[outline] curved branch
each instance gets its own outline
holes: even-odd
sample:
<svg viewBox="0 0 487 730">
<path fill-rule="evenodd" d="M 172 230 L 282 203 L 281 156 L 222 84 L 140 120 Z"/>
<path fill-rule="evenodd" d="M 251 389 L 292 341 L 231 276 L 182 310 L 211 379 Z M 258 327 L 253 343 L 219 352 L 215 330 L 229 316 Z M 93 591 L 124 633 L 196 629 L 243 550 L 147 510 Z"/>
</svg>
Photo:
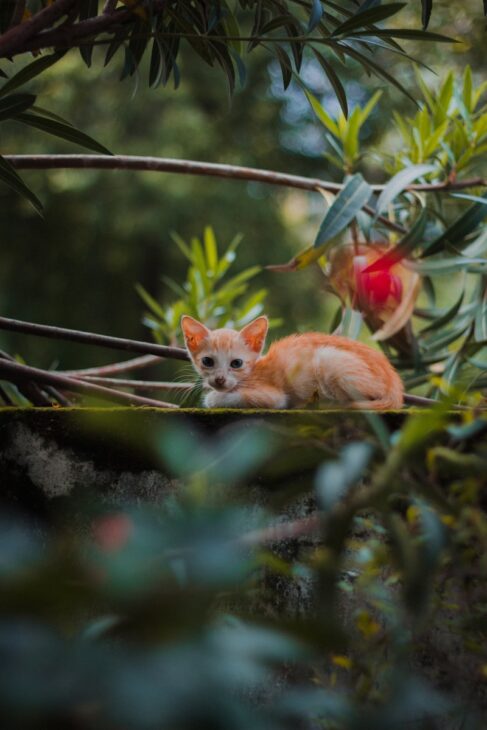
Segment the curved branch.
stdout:
<svg viewBox="0 0 487 730">
<path fill-rule="evenodd" d="M 97 376 L 101 377 L 123 373 L 148 367 L 158 364 L 161 360 L 160 356 L 150 355 L 144 355 L 142 356 L 121 362 L 113 363 L 107 365 L 75 370 L 69 370 L 63 371 L 63 374 L 76 377 Z"/>
<path fill-rule="evenodd" d="M 147 342 L 109 336 L 63 328 L 26 322 L 0 316 L 0 329 L 54 339 L 59 339 L 104 347 L 112 349 L 156 355 L 160 357 L 188 361 L 189 356 L 185 348 L 169 347 Z"/>
<path fill-rule="evenodd" d="M 80 169 L 127 170 L 209 176 L 230 179 L 259 182 L 272 185 L 288 187 L 314 192 L 320 189 L 338 194 L 345 185 L 321 179 L 284 173 L 263 169 L 217 163 L 181 159 L 124 155 L 87 155 L 79 154 L 57 155 L 40 154 L 38 155 L 2 155 L 17 169 Z M 473 187 L 487 187 L 487 179 L 479 176 L 471 179 L 428 183 L 412 184 L 406 187 L 405 191 L 446 192 Z M 385 184 L 371 184 L 373 192 L 379 193 L 385 188 Z"/>
<path fill-rule="evenodd" d="M 72 378 L 48 371 L 23 365 L 18 363 L 0 359 L 0 378 L 4 380 L 10 380 L 14 382 L 32 382 L 37 384 L 42 383 L 54 386 L 72 392 L 79 392 L 101 399 L 125 404 L 163 408 L 178 409 L 178 405 L 153 399 L 133 395 Z"/>
</svg>

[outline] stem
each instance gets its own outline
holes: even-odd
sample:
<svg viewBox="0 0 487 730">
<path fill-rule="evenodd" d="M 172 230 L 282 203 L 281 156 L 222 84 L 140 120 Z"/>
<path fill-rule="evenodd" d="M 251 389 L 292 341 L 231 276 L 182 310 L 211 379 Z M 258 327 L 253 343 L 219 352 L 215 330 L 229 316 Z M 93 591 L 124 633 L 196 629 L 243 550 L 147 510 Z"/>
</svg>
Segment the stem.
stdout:
<svg viewBox="0 0 487 730">
<path fill-rule="evenodd" d="M 24 23 L 12 27 L 0 36 L 0 57 L 11 57 L 22 51 L 24 46 L 37 34 L 53 25 L 60 18 L 68 13 L 77 0 L 56 0 L 53 4 L 36 13 L 33 17 Z M 62 28 L 64 33 L 68 32 L 68 28 Z M 41 47 L 46 47 L 44 43 Z"/>
<path fill-rule="evenodd" d="M 177 405 L 147 398 L 136 396 L 72 378 L 66 376 L 4 360 L 0 360 L 0 376 L 5 375 L 15 382 L 33 381 L 59 387 L 72 392 L 80 392 L 100 399 L 127 404 L 163 408 L 178 409 Z"/>
<path fill-rule="evenodd" d="M 99 384 L 105 384 L 112 386 L 126 387 L 138 390 L 158 390 L 171 391 L 192 390 L 195 384 L 188 382 L 175 383 L 175 382 L 148 381 L 103 377 L 85 375 L 79 374 L 70 376 L 81 380 Z"/>
<path fill-rule="evenodd" d="M 201 175 L 258 182 L 316 192 L 319 188 L 337 194 L 343 189 L 343 185 L 315 178 L 310 178 L 272 171 L 231 165 L 165 158 L 113 155 L 115 156 L 91 155 L 6 155 L 5 158 L 17 169 L 115 169 L 162 172 L 196 175 Z M 383 216 L 379 216 L 378 220 L 386 227 L 397 232 L 405 233 L 406 229 Z M 375 217 L 375 211 L 368 206 L 363 206 L 363 210 L 371 217 Z M 384 186 L 373 186 L 381 190 Z"/>
<path fill-rule="evenodd" d="M 19 332 L 43 337 L 84 343 L 113 349 L 157 355 L 158 357 L 175 359 L 189 361 L 189 356 L 185 348 L 173 347 L 168 347 L 146 342 L 108 336 L 92 333 L 45 325 L 41 325 L 12 319 L 0 317 L 0 330 Z"/>
<path fill-rule="evenodd" d="M 145 355 L 145 356 L 134 358 L 123 362 L 119 362 L 103 366 L 77 370 L 68 370 L 63 373 L 69 376 L 98 376 L 113 375 L 147 367 L 161 363 L 161 358 L 153 355 Z"/>
</svg>

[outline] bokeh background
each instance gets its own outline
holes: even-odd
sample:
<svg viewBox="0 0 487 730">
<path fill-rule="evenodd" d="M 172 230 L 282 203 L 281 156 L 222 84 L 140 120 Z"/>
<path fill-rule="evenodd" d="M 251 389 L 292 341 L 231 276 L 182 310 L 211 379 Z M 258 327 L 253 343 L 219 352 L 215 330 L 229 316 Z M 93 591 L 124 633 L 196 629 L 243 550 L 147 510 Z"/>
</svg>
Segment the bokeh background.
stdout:
<svg viewBox="0 0 487 730">
<path fill-rule="evenodd" d="M 243 236 L 233 273 L 248 266 L 282 263 L 313 241 L 326 204 L 321 195 L 250 183 L 170 174 L 58 170 L 22 174 L 44 203 L 46 217 L 41 220 L 29 205 L 2 186 L 0 190 L 0 224 L 2 247 L 0 274 L 0 305 L 3 316 L 133 338 L 152 338 L 142 321 L 145 308 L 134 288 L 138 282 L 163 304 L 175 297 L 160 278 L 165 275 L 181 281 L 188 265 L 169 235 L 173 230 L 185 239 L 201 235 L 206 224 L 213 226 L 221 249 L 239 232 Z M 294 84 L 283 93 L 279 71 L 262 50 L 248 56 L 248 82 L 229 99 L 224 76 L 204 66 L 187 48 L 182 57 L 182 82 L 179 89 L 148 89 L 145 67 L 137 80 L 118 81 L 123 61 L 103 69 L 102 50 L 88 70 L 74 51 L 30 85 L 42 105 L 63 116 L 116 153 L 173 157 L 250 166 L 338 180 L 337 173 L 321 155 L 327 144 L 300 87 Z M 406 49 L 439 74 L 425 72 L 428 83 L 434 86 L 450 67 L 461 73 L 468 62 L 478 83 L 485 78 L 484 25 L 479 0 L 456 3 L 436 1 L 431 29 L 462 40 L 458 45 L 405 43 Z M 324 329 L 337 302 L 324 289 L 318 273 L 311 268 L 290 275 L 262 271 L 250 286 L 268 288 L 267 314 L 284 320 L 276 335 L 313 328 Z M 344 74 L 352 105 L 364 103 L 377 88 L 384 88 L 384 95 L 364 130 L 363 144 L 369 152 L 362 166 L 371 182 L 386 179 L 373 150 L 394 150 L 399 141 L 393 127 L 391 107 L 406 115 L 415 113 L 411 101 L 350 64 Z M 30 364 L 42 366 L 83 367 L 116 360 L 116 354 L 70 344 L 0 333 L 0 346 L 25 358 Z M 79 148 L 31 129 L 21 133 L 18 125 L 4 123 L 1 153 L 84 152 Z M 330 112 L 338 111 L 333 92 L 315 64 L 308 59 L 303 78 Z M 389 55 L 388 70 L 410 88 L 415 88 L 414 68 L 402 59 Z M 413 28 L 420 25 L 420 0 L 409 3 L 396 22 Z"/>
</svg>

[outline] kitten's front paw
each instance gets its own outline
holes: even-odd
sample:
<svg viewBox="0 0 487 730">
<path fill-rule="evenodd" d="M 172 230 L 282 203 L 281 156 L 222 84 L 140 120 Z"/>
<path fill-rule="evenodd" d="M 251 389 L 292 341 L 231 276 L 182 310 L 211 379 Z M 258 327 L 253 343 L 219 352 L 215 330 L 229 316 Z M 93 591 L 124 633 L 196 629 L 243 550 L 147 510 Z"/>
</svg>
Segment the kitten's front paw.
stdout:
<svg viewBox="0 0 487 730">
<path fill-rule="evenodd" d="M 205 396 L 203 400 L 203 404 L 205 408 L 237 408 L 242 407 L 243 404 L 240 395 L 237 391 L 229 392 L 219 392 L 211 389 Z"/>
</svg>

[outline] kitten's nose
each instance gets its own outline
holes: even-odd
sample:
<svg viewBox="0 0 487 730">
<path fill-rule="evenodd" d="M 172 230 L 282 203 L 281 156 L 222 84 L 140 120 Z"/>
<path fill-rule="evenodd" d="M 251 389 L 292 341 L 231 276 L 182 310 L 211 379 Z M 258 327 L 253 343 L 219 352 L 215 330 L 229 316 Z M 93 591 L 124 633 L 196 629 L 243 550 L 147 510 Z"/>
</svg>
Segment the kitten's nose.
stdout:
<svg viewBox="0 0 487 730">
<path fill-rule="evenodd" d="M 220 376 L 216 377 L 214 382 L 217 387 L 223 387 L 225 384 L 225 379 L 223 376 Z"/>
</svg>

